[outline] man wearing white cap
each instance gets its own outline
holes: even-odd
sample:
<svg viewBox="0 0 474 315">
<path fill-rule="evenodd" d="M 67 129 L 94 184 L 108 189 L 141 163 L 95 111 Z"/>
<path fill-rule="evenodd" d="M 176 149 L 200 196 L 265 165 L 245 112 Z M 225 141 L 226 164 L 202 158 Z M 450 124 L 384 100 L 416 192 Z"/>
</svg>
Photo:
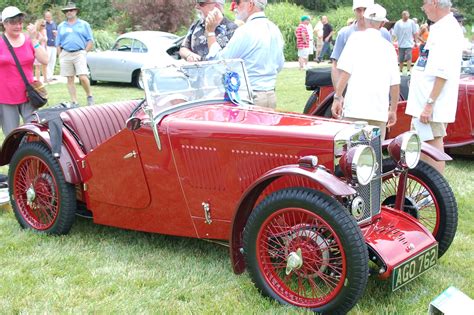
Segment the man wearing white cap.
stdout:
<svg viewBox="0 0 474 315">
<path fill-rule="evenodd" d="M 349 37 L 355 32 L 360 31 L 364 31 L 366 27 L 364 19 L 364 15 L 365 9 L 369 6 L 374 4 L 374 0 L 353 0 L 353 9 L 356 20 L 350 25 L 342 28 L 338 33 L 331 57 L 332 63 L 332 78 L 333 86 L 336 86 L 339 76 L 339 71 L 337 68 L 337 64 L 340 56 L 344 48 Z M 380 32 L 385 39 L 391 43 L 391 36 L 388 31 L 384 28 L 380 28 Z"/>
<path fill-rule="evenodd" d="M 386 10 L 378 4 L 368 6 L 364 14 L 366 30 L 354 33 L 348 40 L 338 62 L 337 68 L 341 73 L 336 87 L 332 109 L 333 117 L 350 120 L 365 120 L 371 125 L 379 126 L 381 133 L 381 138 L 385 139 L 385 128 L 393 126 L 396 122 L 396 112 L 399 94 L 400 75 L 398 69 L 397 56 L 394 46 L 380 35 L 380 29 L 386 20 Z M 341 96 L 347 85 L 347 92 L 345 97 Z"/>
<path fill-rule="evenodd" d="M 238 19 L 245 21 L 245 24 L 237 29 L 234 35 L 225 48 L 222 50 L 216 42 L 215 31 L 216 27 L 223 18 L 221 13 L 213 14 L 209 16 L 206 22 L 206 29 L 208 33 L 209 59 L 229 59 L 238 58 L 243 59 L 247 68 L 249 80 L 252 87 L 254 98 L 254 103 L 259 106 L 275 108 L 276 104 L 275 84 L 277 75 L 284 65 L 284 55 L 283 53 L 284 43 L 282 35 L 278 27 L 266 17 L 264 10 L 267 4 L 267 0 L 248 0 L 250 1 L 237 0 Z"/>
<path fill-rule="evenodd" d="M 224 9 L 225 0 L 218 0 L 214 1 L 206 0 L 197 0 L 195 6 L 199 16 L 199 19 L 191 25 L 184 39 L 179 52 L 181 57 L 186 61 L 193 62 L 204 60 L 209 51 L 207 40 L 207 35 L 205 31 L 205 21 L 209 13 L 217 9 L 222 13 Z M 220 47 L 225 47 L 233 35 L 238 26 L 235 23 L 224 17 L 218 26 L 215 31 L 217 41 Z"/>
</svg>

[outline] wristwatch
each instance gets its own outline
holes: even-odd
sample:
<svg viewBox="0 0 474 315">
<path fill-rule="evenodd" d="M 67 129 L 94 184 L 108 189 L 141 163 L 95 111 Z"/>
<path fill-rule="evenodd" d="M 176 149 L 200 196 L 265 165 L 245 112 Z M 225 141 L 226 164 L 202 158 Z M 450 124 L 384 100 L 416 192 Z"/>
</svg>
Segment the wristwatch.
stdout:
<svg viewBox="0 0 474 315">
<path fill-rule="evenodd" d="M 340 96 L 334 95 L 333 99 L 336 100 L 341 100 L 342 98 L 342 96 Z"/>
<path fill-rule="evenodd" d="M 426 104 L 431 105 L 433 105 L 435 102 L 436 101 L 431 98 L 428 98 L 426 102 Z"/>
</svg>

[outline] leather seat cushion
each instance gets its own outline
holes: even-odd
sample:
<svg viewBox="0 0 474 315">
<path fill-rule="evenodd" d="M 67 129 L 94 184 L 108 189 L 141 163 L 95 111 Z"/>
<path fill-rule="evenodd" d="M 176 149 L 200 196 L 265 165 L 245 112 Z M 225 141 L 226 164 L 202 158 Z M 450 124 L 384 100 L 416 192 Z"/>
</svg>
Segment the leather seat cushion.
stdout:
<svg viewBox="0 0 474 315">
<path fill-rule="evenodd" d="M 126 127 L 125 124 L 132 111 L 141 100 L 133 100 L 83 107 L 75 108 L 61 113 L 61 120 L 73 129 L 83 143 L 86 154 L 108 139 L 116 134 L 121 130 Z"/>
</svg>

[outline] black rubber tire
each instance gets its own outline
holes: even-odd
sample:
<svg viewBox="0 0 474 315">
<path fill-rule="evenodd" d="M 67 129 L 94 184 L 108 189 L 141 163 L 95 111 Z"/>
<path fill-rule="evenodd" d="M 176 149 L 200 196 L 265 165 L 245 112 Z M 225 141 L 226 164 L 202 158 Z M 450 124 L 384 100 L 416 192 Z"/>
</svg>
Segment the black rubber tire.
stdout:
<svg viewBox="0 0 474 315">
<path fill-rule="evenodd" d="M 314 103 L 318 102 L 319 97 L 318 94 L 319 93 L 318 90 L 314 90 L 316 91 L 313 91 L 308 100 L 304 108 L 303 113 L 304 114 L 309 114 L 310 109 L 313 107 Z"/>
<path fill-rule="evenodd" d="M 272 298 L 283 304 L 292 304 L 285 300 L 276 292 L 271 287 L 259 267 L 257 255 L 257 244 L 258 236 L 263 224 L 269 217 L 280 209 L 293 208 L 300 208 L 315 214 L 324 220 L 333 230 L 339 239 L 342 248 L 345 253 L 346 271 L 345 283 L 328 303 L 311 309 L 316 312 L 338 314 L 345 314 L 353 307 L 364 293 L 369 275 L 368 266 L 368 251 L 362 233 L 356 222 L 338 202 L 323 193 L 309 189 L 296 187 L 275 192 L 264 199 L 254 210 L 250 216 L 243 233 L 244 257 L 249 273 L 254 284 L 264 295 Z"/>
<path fill-rule="evenodd" d="M 143 90 L 144 89 L 142 81 L 140 79 L 141 74 L 141 70 L 139 69 L 133 72 L 132 80 L 132 84 L 133 86 Z"/>
<path fill-rule="evenodd" d="M 53 157 L 49 148 L 44 144 L 40 142 L 29 142 L 20 146 L 13 156 L 9 168 L 9 191 L 12 207 L 17 220 L 22 228 L 31 229 L 39 232 L 58 235 L 67 234 L 70 230 L 75 219 L 76 203 L 75 186 L 66 182 L 60 166 L 57 160 Z M 59 205 L 52 224 L 47 228 L 43 229 L 39 229 L 30 224 L 24 216 L 24 212 L 28 212 L 24 201 L 21 202 L 22 198 L 17 197 L 27 193 L 20 193 L 20 186 L 21 182 L 16 177 L 17 169 L 24 160 L 29 158 L 37 159 L 48 167 L 51 172 L 50 174 L 44 173 L 34 179 L 43 176 L 51 176 L 50 186 L 56 188 L 54 184 L 55 182 L 57 187 Z M 43 212 L 49 212 L 46 208 Z"/>
<path fill-rule="evenodd" d="M 424 183 L 431 191 L 433 195 L 431 198 L 435 198 L 439 206 L 439 212 L 436 211 L 437 217 L 439 214 L 439 224 L 433 235 L 439 244 L 438 255 L 440 257 L 448 250 L 456 234 L 458 218 L 458 210 L 456 200 L 453 191 L 444 177 L 435 169 L 427 163 L 420 161 L 416 167 L 408 171 L 409 177 L 407 180 L 407 191 L 409 188 L 409 181 L 416 182 L 414 179 L 410 179 L 410 177 L 419 179 L 417 181 Z M 383 164 L 383 172 L 385 173 L 394 169 L 396 165 L 394 161 L 390 159 L 384 159 Z M 382 192 L 387 191 L 391 193 L 391 186 L 387 186 L 386 191 L 383 186 L 392 184 L 388 181 L 394 178 L 390 176 L 383 179 Z M 389 195 L 383 196 L 382 203 L 392 205 L 395 196 L 392 197 L 390 202 L 383 202 L 390 199 Z M 404 211 L 414 216 L 410 211 L 404 207 Z M 425 224 L 425 227 L 431 228 Z M 420 220 L 419 222 L 423 224 Z"/>
</svg>

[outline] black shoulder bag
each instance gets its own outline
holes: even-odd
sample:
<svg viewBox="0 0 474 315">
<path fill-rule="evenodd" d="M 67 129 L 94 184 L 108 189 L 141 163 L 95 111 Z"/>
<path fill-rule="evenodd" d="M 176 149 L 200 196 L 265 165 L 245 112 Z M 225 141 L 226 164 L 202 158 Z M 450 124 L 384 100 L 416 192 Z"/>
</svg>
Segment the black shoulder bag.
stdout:
<svg viewBox="0 0 474 315">
<path fill-rule="evenodd" d="M 27 96 L 31 105 L 35 108 L 38 109 L 45 105 L 48 101 L 48 97 L 47 92 L 42 83 L 38 81 L 36 81 L 29 83 L 19 62 L 17 57 L 11 44 L 3 33 L 3 38 L 11 54 L 15 61 L 16 65 L 25 84 Z"/>
</svg>

